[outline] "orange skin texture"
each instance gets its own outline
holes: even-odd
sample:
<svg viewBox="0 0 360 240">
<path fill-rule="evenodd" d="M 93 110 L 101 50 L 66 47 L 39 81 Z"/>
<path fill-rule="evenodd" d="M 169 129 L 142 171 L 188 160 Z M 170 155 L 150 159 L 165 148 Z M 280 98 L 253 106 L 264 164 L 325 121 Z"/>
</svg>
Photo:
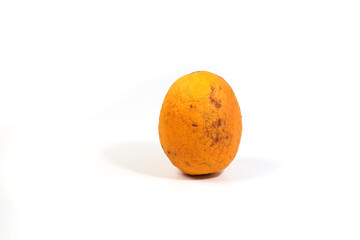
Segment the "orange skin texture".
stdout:
<svg viewBox="0 0 360 240">
<path fill-rule="evenodd" d="M 235 157 L 239 147 L 242 130 L 242 123 L 240 107 L 233 91 L 229 84 L 221 77 L 209 72 L 204 71 L 200 71 L 183 76 L 173 83 L 166 96 L 163 103 L 159 119 L 159 135 L 162 148 L 169 159 L 175 166 L 185 173 L 191 175 L 200 175 L 214 173 L 225 169 L 232 161 Z"/>
</svg>

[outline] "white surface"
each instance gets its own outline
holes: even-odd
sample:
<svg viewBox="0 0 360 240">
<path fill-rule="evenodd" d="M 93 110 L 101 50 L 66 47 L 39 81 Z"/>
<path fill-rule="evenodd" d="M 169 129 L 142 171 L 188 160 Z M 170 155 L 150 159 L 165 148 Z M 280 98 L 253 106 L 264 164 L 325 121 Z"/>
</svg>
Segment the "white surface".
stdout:
<svg viewBox="0 0 360 240">
<path fill-rule="evenodd" d="M 359 95 L 360 65 L 360 10 L 358 1 L 93 1 L 0 1 L 0 240 L 89 239 L 359 239 L 360 213 Z M 212 178 L 188 178 L 170 164 L 158 143 L 157 124 L 162 101 L 169 87 L 178 77 L 197 70 L 208 70 L 225 78 L 237 95 L 243 114 L 243 137 L 236 160 L 221 174 Z"/>
</svg>

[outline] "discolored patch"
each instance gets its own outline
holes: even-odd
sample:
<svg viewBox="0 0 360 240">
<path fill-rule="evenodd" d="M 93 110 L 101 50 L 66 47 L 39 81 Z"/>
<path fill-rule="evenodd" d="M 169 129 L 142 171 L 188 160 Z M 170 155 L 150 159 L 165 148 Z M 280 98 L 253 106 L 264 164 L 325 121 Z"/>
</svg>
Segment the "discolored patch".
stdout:
<svg viewBox="0 0 360 240">
<path fill-rule="evenodd" d="M 221 125 L 221 121 L 222 123 L 221 119 L 218 119 L 217 123 L 217 127 L 220 127 Z"/>
<path fill-rule="evenodd" d="M 222 126 L 222 121 L 219 117 L 219 119 L 213 122 L 211 126 L 214 128 L 218 128 Z"/>
<path fill-rule="evenodd" d="M 221 108 L 221 104 L 215 100 L 213 99 L 211 99 L 212 104 L 213 103 L 216 108 Z"/>
<path fill-rule="evenodd" d="M 211 86 L 211 91 L 209 97 L 210 101 L 216 108 L 220 108 L 222 107 L 221 102 L 221 100 L 219 99 L 217 99 L 216 94 L 216 88 L 213 86 Z"/>
</svg>

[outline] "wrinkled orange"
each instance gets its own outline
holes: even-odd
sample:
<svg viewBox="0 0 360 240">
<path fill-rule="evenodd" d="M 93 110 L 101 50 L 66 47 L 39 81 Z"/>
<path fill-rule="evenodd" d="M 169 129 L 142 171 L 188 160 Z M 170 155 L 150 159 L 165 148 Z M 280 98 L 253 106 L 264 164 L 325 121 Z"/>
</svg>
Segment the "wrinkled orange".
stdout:
<svg viewBox="0 0 360 240">
<path fill-rule="evenodd" d="M 240 142 L 242 130 L 242 122 L 240 108 L 234 92 L 228 83 L 221 77 L 206 71 L 199 71 L 183 76 L 173 83 L 165 97 L 162 107 L 159 119 L 159 134 L 161 145 L 166 155 L 175 166 L 185 173 L 192 175 L 199 175 L 213 173 L 223 170 L 232 162 L 238 150 Z"/>
</svg>

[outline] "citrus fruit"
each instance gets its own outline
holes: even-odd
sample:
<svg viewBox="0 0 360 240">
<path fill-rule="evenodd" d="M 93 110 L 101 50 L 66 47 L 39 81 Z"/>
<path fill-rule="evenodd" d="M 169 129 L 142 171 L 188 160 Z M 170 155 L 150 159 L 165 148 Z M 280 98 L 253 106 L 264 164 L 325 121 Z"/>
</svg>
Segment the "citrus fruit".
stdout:
<svg viewBox="0 0 360 240">
<path fill-rule="evenodd" d="M 222 77 L 206 71 L 198 71 L 184 76 L 175 81 L 168 91 L 163 102 L 159 120 L 159 136 L 162 148 L 169 159 L 174 165 L 186 174 L 195 175 L 214 173 L 225 169 L 234 159 L 239 147 L 242 130 L 242 122 L 240 108 L 234 92 L 228 83 Z"/>
</svg>

